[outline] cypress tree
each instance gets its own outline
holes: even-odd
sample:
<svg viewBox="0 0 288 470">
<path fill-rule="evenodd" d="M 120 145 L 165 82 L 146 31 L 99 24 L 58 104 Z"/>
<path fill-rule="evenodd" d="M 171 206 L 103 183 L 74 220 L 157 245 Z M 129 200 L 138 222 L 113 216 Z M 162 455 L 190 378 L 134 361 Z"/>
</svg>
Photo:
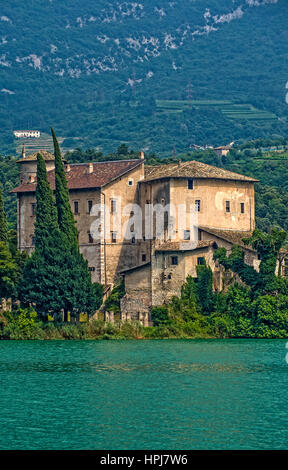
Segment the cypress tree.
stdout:
<svg viewBox="0 0 288 470">
<path fill-rule="evenodd" d="M 65 235 L 70 246 L 78 247 L 77 231 L 73 214 L 71 208 L 69 200 L 69 194 L 63 161 L 62 160 L 60 148 L 56 137 L 53 129 L 51 129 L 52 134 L 53 138 L 54 147 L 55 165 L 55 174 L 56 202 L 58 217 L 58 222 L 61 232 Z"/>
<path fill-rule="evenodd" d="M 47 173 L 45 163 L 42 156 L 38 153 L 37 158 L 36 218 L 35 229 L 35 250 L 25 264 L 23 274 L 23 278 L 19 286 L 19 296 L 21 301 L 25 304 L 31 304 L 35 305 L 36 310 L 44 320 L 48 320 L 48 314 L 54 315 L 58 318 L 64 308 L 62 290 L 62 281 L 67 273 L 65 270 L 65 246 L 63 238 L 58 226 L 56 209 L 54 196 L 47 179 Z"/>
<path fill-rule="evenodd" d="M 0 192 L 0 241 L 5 242 L 9 241 L 8 240 L 8 228 L 6 216 L 4 208 L 4 203 L 1 189 Z"/>
<path fill-rule="evenodd" d="M 74 219 L 69 200 L 69 193 L 64 166 L 62 159 L 59 145 L 53 129 L 51 129 L 54 144 L 55 168 L 56 208 L 57 206 L 58 220 L 59 228 L 63 235 L 65 240 L 65 249 L 66 253 L 65 268 L 67 275 L 62 281 L 64 308 L 64 321 L 68 321 L 68 313 L 69 311 L 72 319 L 79 319 L 80 313 L 84 312 L 91 316 L 101 304 L 102 300 L 102 288 L 97 284 L 93 285 L 91 281 L 91 275 L 88 268 L 88 263 L 83 257 L 79 250 L 76 224 Z"/>
<path fill-rule="evenodd" d="M 37 177 L 36 200 L 37 201 L 36 210 L 35 237 L 35 248 L 43 252 L 47 247 L 47 242 L 51 242 L 51 233 L 54 236 L 59 237 L 59 233 L 57 219 L 57 212 L 55 204 L 55 200 L 47 178 L 47 172 L 45 162 L 41 154 L 37 154 Z"/>
</svg>

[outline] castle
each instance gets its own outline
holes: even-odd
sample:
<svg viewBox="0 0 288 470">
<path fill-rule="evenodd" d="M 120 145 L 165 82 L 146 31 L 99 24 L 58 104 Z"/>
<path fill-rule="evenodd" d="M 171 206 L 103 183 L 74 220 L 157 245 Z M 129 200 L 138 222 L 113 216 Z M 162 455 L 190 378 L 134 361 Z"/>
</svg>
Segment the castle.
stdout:
<svg viewBox="0 0 288 470">
<path fill-rule="evenodd" d="M 256 252 L 250 247 L 244 246 L 242 239 L 251 235 L 255 227 L 254 184 L 258 180 L 196 161 L 176 162 L 172 164 L 151 166 L 145 164 L 144 152 L 137 159 L 78 164 L 65 164 L 71 206 L 77 225 L 80 250 L 87 260 L 93 281 L 104 285 L 107 297 L 116 281 L 122 276 L 125 282 L 125 295 L 121 301 L 121 317 L 125 320 L 137 319 L 145 325 L 149 324 L 151 307 L 161 305 L 180 293 L 187 276 L 197 277 L 196 266 L 205 262 L 212 268 L 214 288 L 219 291 L 222 287 L 223 269 L 212 259 L 216 247 L 225 247 L 229 253 L 234 244 L 242 245 L 245 255 L 245 261 L 257 269 L 259 264 Z M 37 153 L 27 156 L 23 150 L 22 157 L 18 162 L 20 169 L 20 185 L 12 191 L 17 194 L 18 246 L 20 250 L 32 251 L 34 246 L 34 229 L 36 202 L 36 185 Z M 46 151 L 40 151 L 45 161 L 51 188 L 55 189 L 54 156 Z M 154 207 L 163 208 L 163 228 L 158 232 Z M 107 313 L 109 319 L 113 321 L 113 314 Z M 194 220 L 191 226 L 191 206 Z"/>
</svg>

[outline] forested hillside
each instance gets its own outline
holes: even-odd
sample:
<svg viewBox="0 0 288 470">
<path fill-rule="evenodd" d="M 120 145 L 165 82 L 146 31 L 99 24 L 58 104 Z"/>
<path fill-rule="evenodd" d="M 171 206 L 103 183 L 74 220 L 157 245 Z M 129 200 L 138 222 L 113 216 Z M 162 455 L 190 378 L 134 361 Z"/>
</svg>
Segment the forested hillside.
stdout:
<svg viewBox="0 0 288 470">
<path fill-rule="evenodd" d="M 131 2 L 100 0 L 32 0 L 28 2 L 2 0 L 0 15 L 0 150 L 2 154 L 14 152 L 13 128 L 36 128 L 46 133 L 52 123 L 59 136 L 63 137 L 65 148 L 87 148 L 96 147 L 105 152 L 113 151 L 122 141 L 134 148 L 142 148 L 170 156 L 175 145 L 179 151 L 187 151 L 191 144 L 224 144 L 234 140 L 271 136 L 288 135 L 286 94 L 288 37 L 286 24 L 288 9 L 287 0 L 156 0 Z"/>
</svg>

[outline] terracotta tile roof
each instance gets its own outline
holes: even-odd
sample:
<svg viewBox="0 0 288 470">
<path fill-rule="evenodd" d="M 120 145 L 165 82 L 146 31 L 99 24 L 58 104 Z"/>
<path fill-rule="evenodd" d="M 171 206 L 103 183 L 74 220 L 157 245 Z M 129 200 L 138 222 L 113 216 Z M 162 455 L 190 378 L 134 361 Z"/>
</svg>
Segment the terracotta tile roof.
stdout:
<svg viewBox="0 0 288 470">
<path fill-rule="evenodd" d="M 44 159 L 45 161 L 49 161 L 54 160 L 54 155 L 44 150 L 39 150 L 39 151 L 29 155 L 28 156 L 17 161 L 17 163 L 37 160 L 37 154 L 40 153 Z"/>
<path fill-rule="evenodd" d="M 198 241 L 196 248 L 193 244 L 191 247 L 191 242 L 187 241 L 180 242 L 172 241 L 168 241 L 156 247 L 156 252 L 161 252 L 184 251 L 192 251 L 201 248 L 206 248 L 215 244 L 216 243 L 212 240 L 205 240 L 201 241 Z"/>
<path fill-rule="evenodd" d="M 203 226 L 199 226 L 199 229 L 204 231 L 217 237 L 234 244 L 237 244 L 248 249 L 255 251 L 250 245 L 246 246 L 243 242 L 243 238 L 247 238 L 251 237 L 253 232 L 251 231 L 244 231 L 224 230 L 216 229 Z"/>
<path fill-rule="evenodd" d="M 164 165 L 146 166 L 145 171 L 145 181 L 149 181 L 171 177 L 176 178 L 188 178 L 186 177 L 204 179 L 222 179 L 238 181 L 257 182 L 258 180 L 223 169 L 202 163 L 198 161 L 189 161 L 187 162 L 182 162 Z"/>
<path fill-rule="evenodd" d="M 81 164 L 70 164 L 70 171 L 67 171 L 67 165 L 66 168 L 66 176 L 69 189 L 84 189 L 99 188 L 105 186 L 106 184 L 123 175 L 129 171 L 135 168 L 143 162 L 143 160 L 120 160 L 122 161 L 102 162 L 93 163 L 93 172 L 89 173 L 89 163 Z M 35 192 L 36 188 L 36 183 L 29 183 L 27 184 L 22 184 L 11 191 L 12 193 Z M 48 179 L 52 189 L 55 189 L 55 174 L 54 170 L 48 171 Z"/>
</svg>

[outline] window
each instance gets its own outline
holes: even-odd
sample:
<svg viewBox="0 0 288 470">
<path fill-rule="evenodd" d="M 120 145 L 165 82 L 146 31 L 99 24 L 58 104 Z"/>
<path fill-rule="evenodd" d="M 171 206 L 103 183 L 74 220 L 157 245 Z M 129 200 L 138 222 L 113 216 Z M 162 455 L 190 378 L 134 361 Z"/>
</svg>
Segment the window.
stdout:
<svg viewBox="0 0 288 470">
<path fill-rule="evenodd" d="M 226 213 L 230 213 L 230 201 L 226 201 L 225 208 L 226 206 Z"/>
<path fill-rule="evenodd" d="M 205 258 L 203 257 L 198 257 L 197 260 L 197 265 L 205 265 Z"/>
<path fill-rule="evenodd" d="M 111 239 L 112 243 L 116 243 L 117 241 L 117 232 L 111 232 Z"/>
<path fill-rule="evenodd" d="M 133 179 L 129 179 L 128 181 L 128 185 L 131 186 L 133 186 Z"/>
<path fill-rule="evenodd" d="M 93 237 L 91 233 L 92 232 L 88 232 L 88 240 L 89 244 L 92 244 L 94 241 Z"/>
<path fill-rule="evenodd" d="M 35 236 L 32 236 L 31 238 L 32 242 L 32 246 L 35 246 Z"/>
<path fill-rule="evenodd" d="M 134 235 L 131 239 L 131 243 L 134 244 L 135 244 L 135 240 L 136 242 L 135 237 Z"/>
<path fill-rule="evenodd" d="M 78 201 L 74 201 L 74 213 L 75 215 L 79 214 L 79 203 Z"/>
<path fill-rule="evenodd" d="M 31 215 L 34 216 L 36 215 L 36 203 L 32 203 L 31 206 Z"/>
<path fill-rule="evenodd" d="M 240 206 L 241 214 L 244 214 L 245 212 L 245 204 L 244 203 L 240 203 Z"/>
<path fill-rule="evenodd" d="M 195 210 L 196 212 L 200 212 L 201 205 L 201 201 L 199 200 L 195 200 Z"/>
<path fill-rule="evenodd" d="M 184 230 L 184 240 L 190 240 L 190 230 Z"/>
<path fill-rule="evenodd" d="M 194 184 L 193 179 L 189 178 L 188 181 L 187 185 L 189 190 L 193 190 Z"/>
<path fill-rule="evenodd" d="M 145 262 L 146 260 L 146 254 L 142 254 L 142 262 Z"/>
<path fill-rule="evenodd" d="M 92 200 L 88 200 L 88 213 L 90 214 L 92 210 L 93 205 L 93 201 Z"/>
<path fill-rule="evenodd" d="M 171 280 L 172 279 L 172 275 L 170 273 L 168 276 L 168 280 Z"/>
<path fill-rule="evenodd" d="M 171 259 L 171 264 L 175 266 L 178 265 L 178 256 L 172 256 Z"/>
<path fill-rule="evenodd" d="M 91 272 L 95 272 L 96 268 L 95 270 L 95 267 L 89 267 L 89 271 Z"/>
<path fill-rule="evenodd" d="M 116 199 L 111 199 L 110 202 L 110 207 L 111 213 L 115 213 L 116 211 L 117 203 Z"/>
</svg>

